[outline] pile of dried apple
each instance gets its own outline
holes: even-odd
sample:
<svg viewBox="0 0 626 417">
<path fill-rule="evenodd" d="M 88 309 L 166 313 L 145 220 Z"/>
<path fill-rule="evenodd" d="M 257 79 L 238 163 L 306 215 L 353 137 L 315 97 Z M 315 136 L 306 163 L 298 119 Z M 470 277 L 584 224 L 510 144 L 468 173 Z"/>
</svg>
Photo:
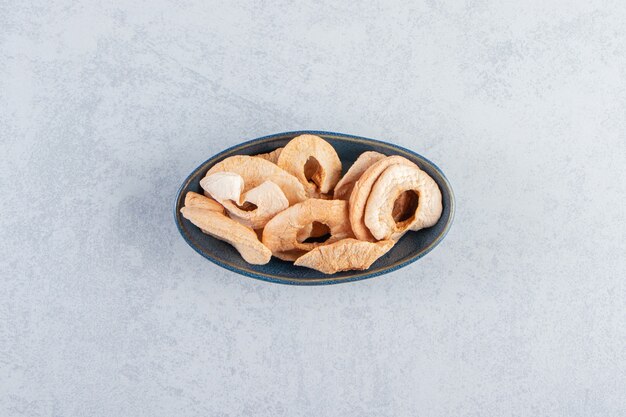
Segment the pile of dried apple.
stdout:
<svg viewBox="0 0 626 417">
<path fill-rule="evenodd" d="M 283 148 L 279 148 L 269 153 L 252 156 L 240 155 L 229 157 L 214 165 L 200 182 L 205 195 L 188 191 L 181 213 L 185 217 L 207 234 L 232 244 L 247 262 L 254 264 L 267 264 L 272 256 L 329 274 L 347 270 L 364 270 L 393 247 L 396 241 L 407 232 L 433 226 L 440 218 L 442 211 L 442 197 L 439 188 L 433 179 L 412 162 L 401 156 L 387 156 L 377 152 L 366 152 L 360 155 L 343 177 L 341 161 L 333 147 L 320 137 L 306 134 L 294 138 Z"/>
</svg>

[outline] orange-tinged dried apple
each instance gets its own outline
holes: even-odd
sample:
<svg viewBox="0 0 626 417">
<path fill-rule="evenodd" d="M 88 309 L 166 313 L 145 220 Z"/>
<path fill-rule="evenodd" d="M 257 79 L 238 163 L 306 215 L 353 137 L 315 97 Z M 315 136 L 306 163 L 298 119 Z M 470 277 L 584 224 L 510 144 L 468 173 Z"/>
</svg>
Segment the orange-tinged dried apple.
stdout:
<svg viewBox="0 0 626 417">
<path fill-rule="evenodd" d="M 326 245 L 317 247 L 295 260 L 294 265 L 306 267 L 317 270 L 325 274 L 333 274 L 337 272 L 351 270 L 363 270 L 367 269 L 379 258 L 390 250 L 393 246 L 395 242 L 391 240 L 385 240 L 373 243 L 350 238 L 348 238 Z"/>
<path fill-rule="evenodd" d="M 297 178 L 300 183 L 305 187 L 308 196 L 313 197 L 319 197 L 323 194 L 328 194 L 334 187 L 340 179 L 342 167 L 341 162 L 334 148 L 327 142 L 318 136 L 306 134 L 295 137 L 289 142 L 280 153 L 277 163 L 279 167 L 290 173 Z"/>
<path fill-rule="evenodd" d="M 372 165 L 385 157 L 385 155 L 374 151 L 368 151 L 361 154 L 335 186 L 334 191 L 333 198 L 336 199 L 348 200 L 356 182 L 367 169 Z"/>
<path fill-rule="evenodd" d="M 266 153 L 254 155 L 254 157 L 256 157 L 264 159 L 276 164 L 279 156 L 282 151 L 283 147 L 279 147 L 281 148 L 278 148 L 273 151 Z"/>
<path fill-rule="evenodd" d="M 259 241 L 255 232 L 251 229 L 242 225 L 221 213 L 209 209 L 194 207 L 183 207 L 181 210 L 182 215 L 207 234 L 231 244 L 241 255 L 247 263 L 261 265 L 268 263 L 271 258 L 271 251 Z"/>
<path fill-rule="evenodd" d="M 294 260 L 303 254 L 318 246 L 353 236 L 348 219 L 348 205 L 346 201 L 336 200 L 308 199 L 281 212 L 268 222 L 264 228 L 262 241 L 272 252 L 274 256 L 284 260 Z M 310 233 L 314 221 L 328 226 L 330 237 L 324 242 L 304 242 L 306 233 Z"/>
<path fill-rule="evenodd" d="M 205 196 L 191 191 L 185 195 L 184 206 L 187 207 L 195 207 L 215 211 L 220 213 L 224 213 L 224 207 L 219 203 L 211 198 Z"/>
</svg>

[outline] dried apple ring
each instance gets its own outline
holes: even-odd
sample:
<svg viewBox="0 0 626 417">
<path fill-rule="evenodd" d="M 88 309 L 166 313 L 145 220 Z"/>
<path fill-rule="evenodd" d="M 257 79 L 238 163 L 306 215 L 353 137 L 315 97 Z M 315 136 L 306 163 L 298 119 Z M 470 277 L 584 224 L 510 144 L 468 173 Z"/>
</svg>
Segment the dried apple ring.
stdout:
<svg viewBox="0 0 626 417">
<path fill-rule="evenodd" d="M 302 255 L 318 246 L 331 243 L 338 240 L 353 237 L 348 219 L 348 205 L 346 201 L 336 200 L 308 199 L 303 202 L 296 204 L 281 212 L 268 222 L 263 231 L 262 242 L 272 251 L 273 255 L 281 259 L 293 261 Z M 328 226 L 330 237 L 324 242 L 304 242 L 307 233 L 311 233 L 313 222 L 318 222 Z"/>
<path fill-rule="evenodd" d="M 438 185 L 428 174 L 416 167 L 397 164 L 390 166 L 383 171 L 376 181 L 367 200 L 364 218 L 365 224 L 375 239 L 389 239 L 396 240 L 409 230 L 419 230 L 423 228 L 433 226 L 440 218 L 442 211 L 442 197 Z M 418 204 L 412 216 L 402 222 L 396 222 L 393 215 L 394 203 L 405 191 L 414 191 L 418 197 Z"/>
<path fill-rule="evenodd" d="M 373 186 L 382 172 L 390 166 L 397 164 L 418 167 L 414 163 L 401 156 L 393 155 L 380 160 L 368 168 L 360 177 L 355 184 L 349 200 L 350 210 L 350 221 L 354 234 L 358 239 L 368 241 L 377 240 L 370 232 L 364 221 L 364 217 L 367 201 Z"/>
<path fill-rule="evenodd" d="M 319 197 L 330 192 L 340 179 L 342 167 L 341 162 L 334 148 L 327 142 L 318 136 L 306 134 L 295 137 L 289 142 L 281 152 L 278 158 L 277 165 L 297 178 L 300 183 L 305 187 L 307 194 L 311 197 Z"/>
</svg>

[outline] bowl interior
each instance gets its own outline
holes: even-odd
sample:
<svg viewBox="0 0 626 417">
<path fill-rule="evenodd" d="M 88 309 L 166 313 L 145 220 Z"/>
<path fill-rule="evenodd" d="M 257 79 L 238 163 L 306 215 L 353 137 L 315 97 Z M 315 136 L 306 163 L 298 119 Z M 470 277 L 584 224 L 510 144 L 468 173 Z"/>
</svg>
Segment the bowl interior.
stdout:
<svg viewBox="0 0 626 417">
<path fill-rule="evenodd" d="M 427 253 L 443 239 L 452 221 L 454 212 L 454 198 L 448 182 L 443 174 L 434 164 L 417 154 L 397 146 L 375 140 L 334 133 L 306 131 L 308 132 L 290 132 L 266 137 L 247 142 L 224 151 L 205 162 L 191 173 L 180 189 L 176 199 L 175 212 L 176 221 L 181 234 L 194 249 L 206 258 L 223 267 L 247 276 L 274 282 L 293 284 L 323 284 L 350 281 L 372 277 L 395 270 L 418 259 Z M 443 213 L 437 224 L 430 228 L 405 234 L 389 252 L 380 258 L 367 271 L 348 271 L 327 275 L 307 268 L 295 266 L 291 263 L 274 258 L 266 265 L 251 265 L 245 262 L 234 248 L 228 244 L 205 234 L 180 214 L 187 191 L 203 192 L 199 183 L 210 167 L 227 157 L 240 154 L 251 155 L 268 152 L 284 145 L 294 137 L 304 133 L 311 133 L 322 137 L 334 147 L 341 159 L 344 173 L 362 152 L 375 151 L 388 155 L 401 155 L 412 161 L 431 176 L 438 184 L 443 196 Z"/>
</svg>

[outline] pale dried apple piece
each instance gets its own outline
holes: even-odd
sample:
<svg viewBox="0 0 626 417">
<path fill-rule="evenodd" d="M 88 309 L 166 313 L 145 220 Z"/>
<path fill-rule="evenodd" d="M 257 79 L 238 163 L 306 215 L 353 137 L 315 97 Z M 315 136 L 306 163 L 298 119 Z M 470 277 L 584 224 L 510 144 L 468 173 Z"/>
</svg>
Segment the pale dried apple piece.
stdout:
<svg viewBox="0 0 626 417">
<path fill-rule="evenodd" d="M 241 255 L 245 261 L 251 264 L 261 265 L 266 264 L 271 260 L 271 251 L 259 241 L 255 232 L 251 229 L 242 225 L 221 213 L 207 209 L 195 207 L 182 207 L 181 214 L 204 232 L 218 239 L 226 242 L 232 245 Z"/>
<path fill-rule="evenodd" d="M 306 267 L 317 270 L 325 274 L 333 274 L 337 272 L 351 270 L 363 270 L 367 269 L 379 258 L 390 250 L 393 246 L 395 242 L 391 240 L 385 240 L 374 243 L 348 238 L 326 245 L 317 247 L 297 259 L 294 263 L 294 265 Z"/>
<path fill-rule="evenodd" d="M 224 207 L 219 203 L 211 198 L 205 196 L 201 194 L 190 191 L 185 195 L 184 206 L 187 207 L 195 207 L 215 211 L 220 213 L 224 213 Z"/>
<path fill-rule="evenodd" d="M 341 162 L 334 148 L 327 142 L 318 136 L 306 134 L 293 138 L 284 148 L 280 154 L 277 162 L 278 166 L 295 176 L 301 184 L 305 187 L 308 196 L 318 198 L 324 194 L 328 194 L 334 187 L 340 179 L 342 167 Z"/>
<path fill-rule="evenodd" d="M 369 167 L 380 160 L 386 157 L 385 155 L 374 151 L 368 151 L 361 154 L 335 186 L 334 191 L 333 198 L 336 199 L 348 200 L 356 182 Z"/>
<path fill-rule="evenodd" d="M 226 208 L 230 217 L 248 227 L 255 229 L 263 228 L 272 217 L 289 206 L 289 202 L 280 188 L 274 183 L 270 181 L 265 181 L 258 186 L 242 194 L 244 187 L 244 180 L 239 174 L 228 172 L 217 172 L 203 178 L 200 183 L 204 190 Z"/>
<path fill-rule="evenodd" d="M 409 230 L 417 230 L 433 226 L 440 218 L 442 211 L 442 197 L 438 185 L 428 174 L 416 167 L 401 165 L 392 165 L 384 170 L 375 183 L 368 198 L 364 217 L 364 221 L 369 230 L 376 239 L 389 239 L 396 240 Z M 418 203 L 413 215 L 404 221 L 396 222 L 393 216 L 394 203 L 405 191 L 414 191 L 418 197 Z"/>
<path fill-rule="evenodd" d="M 239 202 L 244 189 L 244 180 L 239 174 L 231 172 L 217 172 L 213 174 L 207 174 L 200 182 L 200 186 L 202 187 L 206 194 L 220 202 L 226 200 L 233 200 Z"/>
<path fill-rule="evenodd" d="M 253 156 L 256 157 L 261 158 L 269 161 L 275 164 L 277 164 L 277 163 L 279 156 L 283 149 L 281 146 L 273 151 L 266 153 L 258 154 Z"/>
<path fill-rule="evenodd" d="M 350 221 L 354 234 L 358 239 L 366 241 L 375 241 L 376 239 L 370 232 L 364 221 L 364 215 L 367 201 L 373 186 L 382 172 L 390 166 L 397 164 L 416 167 L 418 166 L 402 156 L 394 155 L 380 160 L 365 170 L 355 184 L 349 199 L 350 213 Z"/>
<path fill-rule="evenodd" d="M 348 205 L 346 201 L 337 200 L 308 199 L 281 212 L 268 222 L 264 228 L 262 241 L 272 252 L 274 256 L 284 260 L 295 260 L 304 253 L 309 251 L 316 247 L 353 236 L 348 219 Z M 324 242 L 304 242 L 306 233 L 311 233 L 313 222 L 318 222 L 328 226 L 330 237 Z"/>
<path fill-rule="evenodd" d="M 236 155 L 227 158 L 216 164 L 208 170 L 206 176 L 214 174 L 218 172 L 231 172 L 239 175 L 243 178 L 244 184 L 244 192 L 256 187 L 266 181 L 271 181 L 280 187 L 291 205 L 306 199 L 307 195 L 303 186 L 295 177 L 275 164 L 261 158 L 245 155 Z"/>
<path fill-rule="evenodd" d="M 265 224 L 278 213 L 289 207 L 289 203 L 281 189 L 271 181 L 267 181 L 250 190 L 242 196 L 240 207 L 230 200 L 223 202 L 225 208 L 228 210 L 229 216 L 245 225 L 254 229 L 264 228 Z"/>
<path fill-rule="evenodd" d="M 289 207 L 289 202 L 279 186 L 271 181 L 265 181 L 258 186 L 246 192 L 242 197 L 242 202 L 248 202 L 255 205 L 260 209 L 263 208 L 270 218 L 279 212 Z M 262 224 L 264 225 L 267 221 Z"/>
</svg>

